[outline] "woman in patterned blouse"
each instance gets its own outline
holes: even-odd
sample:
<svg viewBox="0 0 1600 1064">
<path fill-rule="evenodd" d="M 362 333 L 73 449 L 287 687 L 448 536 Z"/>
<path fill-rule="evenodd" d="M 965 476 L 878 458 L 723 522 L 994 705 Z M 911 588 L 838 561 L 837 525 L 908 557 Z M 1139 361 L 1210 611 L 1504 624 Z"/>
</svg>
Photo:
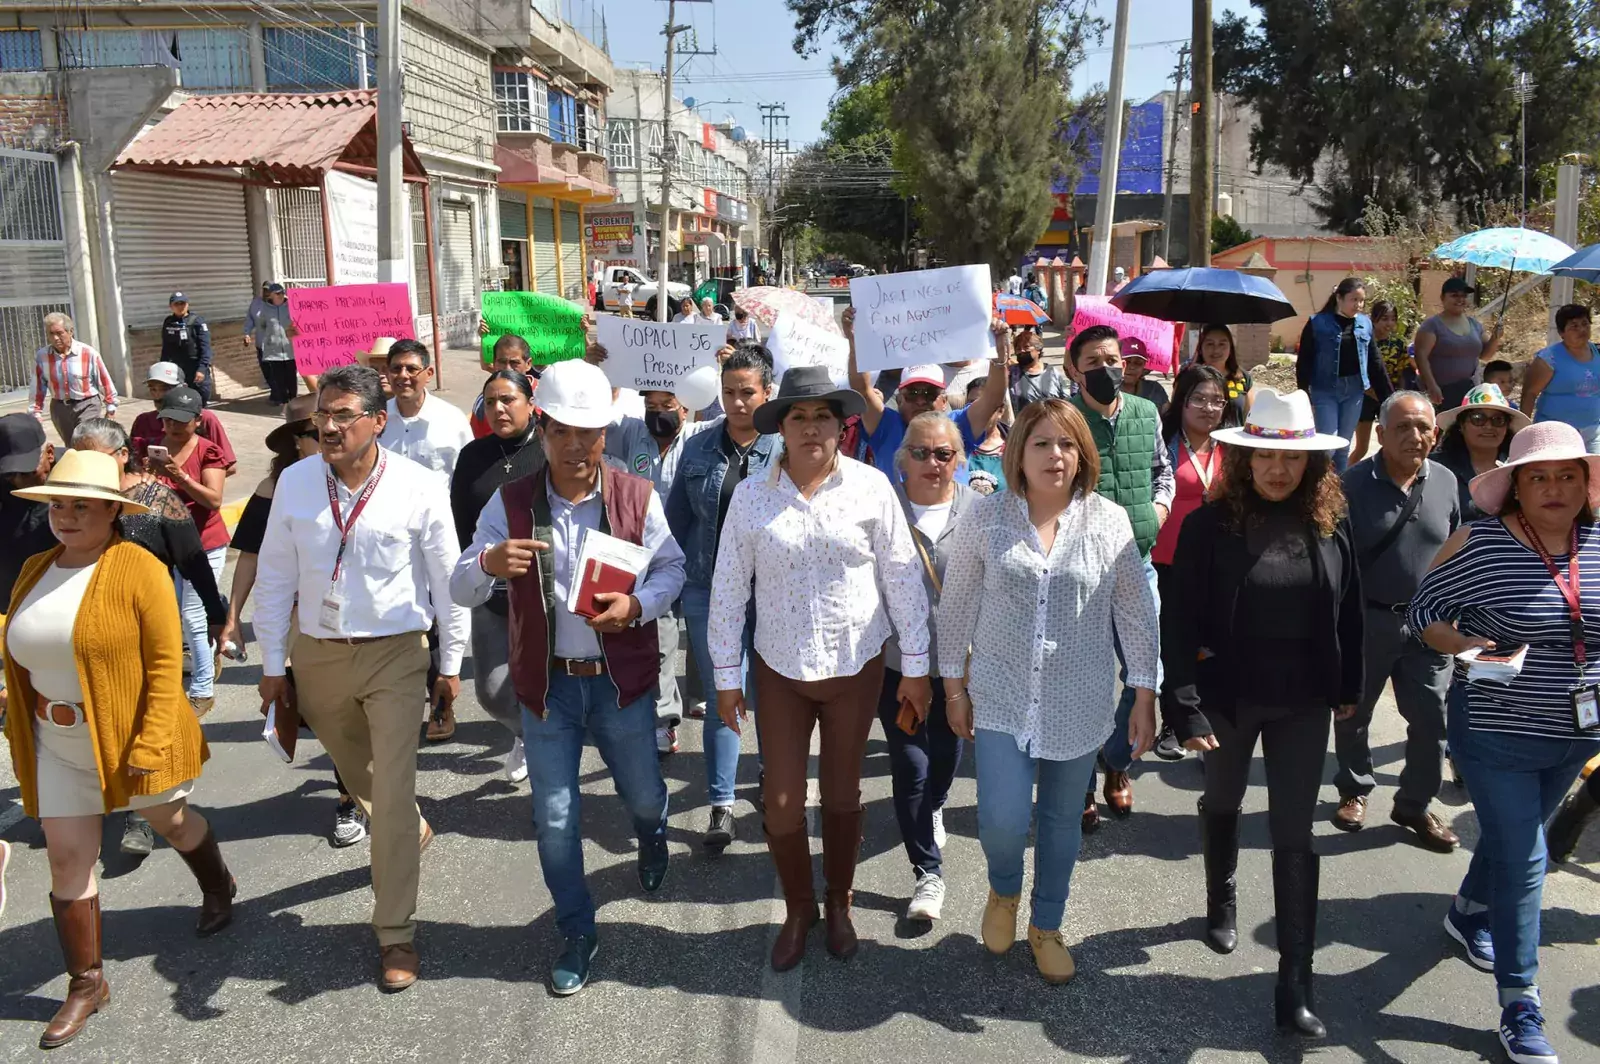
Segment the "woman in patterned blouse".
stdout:
<svg viewBox="0 0 1600 1064">
<path fill-rule="evenodd" d="M 1013 946 L 1037 776 L 1038 833 L 1028 938 L 1040 973 L 1048 982 L 1065 983 L 1076 969 L 1059 931 L 1081 840 L 1081 804 L 1099 750 L 1114 728 L 1116 659 L 1114 639 L 1125 651 L 1129 684 L 1136 692 L 1128 736 L 1136 760 L 1154 743 L 1158 651 L 1156 606 L 1126 511 L 1094 491 L 1100 474 L 1097 448 L 1082 416 L 1064 400 L 1048 399 L 1027 405 L 1014 426 L 1005 457 L 1006 490 L 977 501 L 956 526 L 937 616 L 937 660 L 944 685 L 947 719 L 953 732 L 976 743 L 979 837 L 988 863 L 990 892 L 981 928 L 986 948 L 1001 955 Z"/>
</svg>

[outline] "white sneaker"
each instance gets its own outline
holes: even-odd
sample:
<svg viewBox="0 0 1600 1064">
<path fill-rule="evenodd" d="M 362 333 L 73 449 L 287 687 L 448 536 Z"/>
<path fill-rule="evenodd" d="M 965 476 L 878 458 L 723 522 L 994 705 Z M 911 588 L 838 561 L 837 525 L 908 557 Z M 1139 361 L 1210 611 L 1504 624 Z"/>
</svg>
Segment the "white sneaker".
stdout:
<svg viewBox="0 0 1600 1064">
<path fill-rule="evenodd" d="M 924 874 L 918 877 L 906 914 L 906 919 L 913 921 L 934 921 L 940 918 L 945 892 L 945 885 L 941 877 L 935 874 Z"/>
<path fill-rule="evenodd" d="M 513 784 L 520 783 L 528 778 L 528 771 L 523 740 L 517 736 L 505 761 L 504 770 L 506 779 Z"/>
<path fill-rule="evenodd" d="M 933 823 L 933 838 L 936 846 L 942 850 L 947 844 L 948 836 L 944 824 L 943 809 L 939 808 L 934 811 L 932 819 Z"/>
<path fill-rule="evenodd" d="M 658 756 L 664 756 L 677 753 L 679 749 L 676 727 L 657 727 L 656 733 Z"/>
</svg>

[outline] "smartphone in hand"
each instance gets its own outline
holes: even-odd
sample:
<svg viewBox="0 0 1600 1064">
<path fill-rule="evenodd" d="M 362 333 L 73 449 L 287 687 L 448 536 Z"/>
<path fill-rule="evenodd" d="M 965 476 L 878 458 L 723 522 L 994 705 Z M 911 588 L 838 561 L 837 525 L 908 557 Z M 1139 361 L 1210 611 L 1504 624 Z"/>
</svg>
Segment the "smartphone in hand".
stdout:
<svg viewBox="0 0 1600 1064">
<path fill-rule="evenodd" d="M 147 447 L 146 453 L 148 461 L 157 464 L 164 464 L 170 460 L 170 451 L 165 445 L 153 444 Z"/>
</svg>

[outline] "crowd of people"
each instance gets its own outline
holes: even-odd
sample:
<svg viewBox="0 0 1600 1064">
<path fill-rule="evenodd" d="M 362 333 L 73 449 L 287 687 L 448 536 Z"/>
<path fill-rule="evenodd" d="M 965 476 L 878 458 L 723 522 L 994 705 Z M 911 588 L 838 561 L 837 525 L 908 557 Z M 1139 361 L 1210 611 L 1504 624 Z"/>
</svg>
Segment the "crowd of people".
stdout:
<svg viewBox="0 0 1600 1064">
<path fill-rule="evenodd" d="M 1035 850 L 1025 938 L 1042 979 L 1065 984 L 1076 969 L 1062 926 L 1083 834 L 1136 808 L 1131 766 L 1144 755 L 1203 758 L 1206 785 L 1196 807 L 1205 943 L 1223 955 L 1237 948 L 1239 816 L 1258 742 L 1265 756 L 1277 949 L 1276 1025 L 1308 1038 L 1327 1034 L 1312 993 L 1320 871 L 1312 833 L 1332 733 L 1337 829 L 1362 830 L 1376 779 L 1368 729 L 1386 683 L 1406 724 L 1405 764 L 1389 817 L 1425 848 L 1448 854 L 1460 841 L 1431 807 L 1443 785 L 1446 748 L 1477 806 L 1481 839 L 1442 927 L 1498 985 L 1501 1039 L 1513 1061 L 1553 1061 L 1537 988 L 1540 889 L 1547 855 L 1563 858 L 1596 806 L 1594 784 L 1566 793 L 1600 745 L 1600 688 L 1588 674 L 1600 589 L 1579 571 L 1600 564 L 1600 463 L 1573 418 L 1589 317 L 1566 314 L 1530 420 L 1484 377 L 1451 308 L 1411 351 L 1398 349 L 1393 307 L 1364 308 L 1364 286 L 1351 279 L 1306 326 L 1295 392 L 1255 386 L 1226 325 L 1206 325 L 1169 391 L 1148 377 L 1145 345 L 1100 325 L 1073 334 L 1061 370 L 1045 365 L 1041 334 L 993 324 L 994 358 L 873 375 L 856 366 L 853 310 L 844 313 L 848 376 L 800 366 L 775 379 L 771 351 L 731 326 L 714 407 L 691 411 L 674 392 L 615 389 L 595 341 L 582 359 L 538 367 L 521 337 L 502 337 L 470 413 L 434 393 L 431 352 L 413 339 L 385 343 L 382 365 L 331 368 L 305 397 L 279 380 L 284 420 L 265 440 L 274 462 L 238 520 L 230 602 L 217 589 L 230 536 L 218 513 L 235 454 L 207 402 L 209 362 L 159 362 L 148 374 L 153 409 L 122 430 L 104 368 L 53 314 L 34 414 L 0 417 L 0 530 L 20 546 L 7 557 L 6 730 L 26 812 L 43 825 L 68 993 L 41 1044 L 68 1042 L 106 1001 L 95 863 L 102 816 L 127 810 L 130 853 L 164 836 L 196 875 L 202 935 L 227 926 L 236 885 L 205 818 L 187 802 L 209 752 L 197 722 L 213 705 L 217 651 L 245 644 L 241 612 L 253 600 L 262 710 L 311 727 L 336 768 L 335 846 L 370 838 L 379 987 L 403 991 L 420 977 L 414 917 L 430 827 L 416 804 L 418 739 L 449 740 L 468 653 L 479 705 L 511 734 L 506 777 L 530 785 L 534 834 L 561 941 L 547 978 L 553 994 L 576 994 L 590 981 L 601 932 L 585 877 L 580 761 L 592 741 L 635 825 L 639 888 L 658 891 L 670 868 L 662 758 L 703 701 L 704 848 L 719 852 L 738 837 L 733 790 L 747 724 L 757 731 L 761 828 L 786 904 L 769 962 L 779 972 L 802 962 L 815 924 L 841 960 L 861 949 L 851 912 L 863 822 L 861 763 L 874 720 L 887 738 L 895 813 L 911 872 L 906 917 L 939 920 L 945 898 L 943 805 L 965 755 L 976 765 L 978 838 L 988 869 L 981 943 L 1001 955 L 1018 940 L 1030 829 Z M 642 560 L 628 582 L 599 591 L 589 547 L 609 536 Z M 809 748 L 820 728 L 821 901 L 805 819 Z M 1453 658 L 1525 648 L 1520 670 L 1503 682 L 1475 682 Z M 288 333 L 267 290 L 253 326 L 264 355 Z M 70 450 L 58 456 L 43 433 L 44 396 Z M 1351 437 L 1365 419 L 1379 448 L 1351 462 Z M 689 643 L 687 692 L 675 673 L 680 630 Z M 174 294 L 176 330 L 202 331 Z"/>
</svg>

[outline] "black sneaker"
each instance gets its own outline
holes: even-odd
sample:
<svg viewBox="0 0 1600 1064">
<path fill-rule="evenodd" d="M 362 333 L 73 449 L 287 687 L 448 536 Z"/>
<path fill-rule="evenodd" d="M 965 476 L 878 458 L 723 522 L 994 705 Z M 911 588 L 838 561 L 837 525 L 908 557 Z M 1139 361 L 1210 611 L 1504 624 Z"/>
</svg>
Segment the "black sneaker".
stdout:
<svg viewBox="0 0 1600 1064">
<path fill-rule="evenodd" d="M 154 832 L 148 821 L 136 813 L 130 812 L 127 817 L 120 845 L 121 853 L 142 857 L 152 853 L 154 846 Z"/>
<path fill-rule="evenodd" d="M 731 806 L 713 806 L 711 810 L 709 826 L 703 838 L 703 847 L 721 852 L 735 839 L 735 823 Z"/>
<path fill-rule="evenodd" d="M 1188 753 L 1176 736 L 1171 727 L 1163 727 L 1154 748 L 1154 752 L 1157 757 L 1165 761 L 1179 761 L 1184 759 Z"/>
</svg>

